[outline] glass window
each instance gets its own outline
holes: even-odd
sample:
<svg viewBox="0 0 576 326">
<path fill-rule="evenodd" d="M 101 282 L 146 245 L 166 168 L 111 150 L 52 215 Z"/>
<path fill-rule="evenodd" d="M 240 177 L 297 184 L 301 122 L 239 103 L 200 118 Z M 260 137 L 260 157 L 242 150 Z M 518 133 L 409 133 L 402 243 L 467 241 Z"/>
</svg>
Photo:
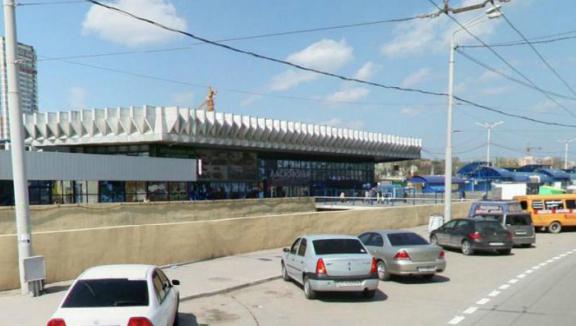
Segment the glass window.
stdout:
<svg viewBox="0 0 576 326">
<path fill-rule="evenodd" d="M 171 201 L 184 201 L 188 199 L 187 183 L 185 182 L 170 182 L 169 185 L 170 192 L 169 196 Z"/>
<path fill-rule="evenodd" d="M 566 200 L 566 208 L 569 209 L 576 209 L 576 200 Z"/>
<path fill-rule="evenodd" d="M 166 296 L 165 287 L 162 281 L 156 272 L 155 272 L 152 279 L 156 296 L 159 302 L 162 302 Z"/>
<path fill-rule="evenodd" d="M 125 202 L 125 182 L 119 181 L 99 181 L 99 202 Z"/>
<path fill-rule="evenodd" d="M 149 182 L 148 184 L 148 188 L 149 200 L 152 201 L 167 201 L 168 199 L 168 190 L 167 183 L 165 182 Z"/>
<path fill-rule="evenodd" d="M 564 204 L 562 200 L 546 200 L 545 203 L 546 210 L 559 209 L 564 209 Z"/>
<path fill-rule="evenodd" d="M 528 226 L 532 224 L 532 222 L 530 214 L 511 214 L 507 216 L 507 221 L 506 223 L 510 225 L 515 225 Z"/>
<path fill-rule="evenodd" d="M 143 280 L 113 279 L 98 279 L 94 280 L 78 280 L 63 303 L 63 308 L 80 308 L 97 307 L 148 306 L 149 301 L 148 294 L 147 282 Z"/>
<path fill-rule="evenodd" d="M 306 251 L 307 247 L 307 241 L 305 238 L 303 239 L 302 240 L 298 250 L 298 255 L 301 256 L 305 256 Z"/>
<path fill-rule="evenodd" d="M 146 182 L 126 182 L 126 201 L 129 202 L 143 202 L 145 201 L 147 197 L 146 188 Z"/>
<path fill-rule="evenodd" d="M 361 235 L 360 234 L 359 238 L 361 242 L 365 245 L 370 245 L 370 239 L 372 235 L 371 233 L 365 233 Z"/>
<path fill-rule="evenodd" d="M 366 251 L 362 245 L 359 240 L 353 239 L 324 239 L 322 240 L 314 240 L 313 243 L 314 249 L 317 255 L 345 254 L 366 254 Z"/>
<path fill-rule="evenodd" d="M 543 201 L 539 200 L 537 201 L 533 201 L 532 204 L 532 208 L 536 210 L 540 210 L 544 209 L 544 205 Z"/>
<path fill-rule="evenodd" d="M 396 233 L 388 234 L 388 238 L 392 246 L 399 246 L 420 245 L 428 245 L 428 242 L 423 238 L 417 234 L 410 232 L 404 233 Z"/>
<path fill-rule="evenodd" d="M 501 231 L 506 231 L 503 227 L 499 222 L 495 221 L 477 221 L 475 225 L 475 231 L 480 232 L 488 232 L 486 233 Z"/>
<path fill-rule="evenodd" d="M 299 238 L 295 240 L 291 247 L 290 252 L 292 254 L 296 254 L 299 242 L 300 242 L 300 238 Z"/>
<path fill-rule="evenodd" d="M 382 247 L 384 244 L 383 238 L 380 234 L 374 233 L 371 240 L 371 246 Z"/>
</svg>

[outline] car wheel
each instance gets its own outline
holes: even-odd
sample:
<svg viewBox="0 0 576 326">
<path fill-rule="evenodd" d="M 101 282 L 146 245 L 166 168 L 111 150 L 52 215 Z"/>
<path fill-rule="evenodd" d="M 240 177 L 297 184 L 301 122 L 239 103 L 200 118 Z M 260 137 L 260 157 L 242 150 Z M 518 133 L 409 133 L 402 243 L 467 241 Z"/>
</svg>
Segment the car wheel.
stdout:
<svg viewBox="0 0 576 326">
<path fill-rule="evenodd" d="M 380 260 L 377 263 L 377 270 L 379 279 L 383 281 L 387 281 L 390 280 L 391 276 L 387 269 L 386 265 L 385 265 L 384 261 Z"/>
<path fill-rule="evenodd" d="M 500 249 L 502 250 L 498 250 L 498 253 L 501 255 L 510 255 L 511 253 L 511 249 Z"/>
<path fill-rule="evenodd" d="M 311 286 L 310 281 L 308 278 L 309 277 L 304 277 L 304 293 L 306 298 L 310 300 L 311 300 L 315 299 L 317 295 L 316 291 L 313 290 Z"/>
<path fill-rule="evenodd" d="M 430 238 L 430 243 L 436 245 L 438 245 L 438 240 L 436 235 L 432 235 Z"/>
<path fill-rule="evenodd" d="M 548 230 L 551 234 L 552 233 L 556 234 L 561 232 L 562 226 L 559 222 L 555 221 L 548 226 Z"/>
<path fill-rule="evenodd" d="M 464 240 L 462 243 L 461 250 L 463 254 L 468 256 L 473 254 L 474 252 L 474 251 L 471 244 L 468 240 Z"/>
<path fill-rule="evenodd" d="M 362 294 L 365 298 L 370 299 L 374 298 L 375 294 L 376 294 L 376 290 L 364 290 L 362 293 Z"/>
<path fill-rule="evenodd" d="M 282 263 L 282 279 L 287 282 L 291 280 L 290 276 L 288 275 L 287 270 L 284 263 Z"/>
</svg>

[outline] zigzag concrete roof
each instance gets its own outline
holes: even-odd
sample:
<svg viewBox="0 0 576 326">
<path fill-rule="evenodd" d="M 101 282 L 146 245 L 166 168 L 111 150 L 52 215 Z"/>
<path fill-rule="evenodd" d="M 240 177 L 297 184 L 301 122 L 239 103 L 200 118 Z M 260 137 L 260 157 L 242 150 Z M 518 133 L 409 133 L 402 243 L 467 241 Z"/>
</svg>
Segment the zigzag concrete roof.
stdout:
<svg viewBox="0 0 576 326">
<path fill-rule="evenodd" d="M 26 143 L 39 147 L 102 144 L 170 143 L 197 146 L 223 147 L 277 152 L 312 153 L 331 155 L 347 155 L 368 158 L 378 161 L 386 161 L 419 158 L 422 144 L 421 139 L 409 138 L 355 130 L 336 128 L 328 126 L 262 118 L 225 113 L 174 107 L 157 107 L 146 106 L 140 107 L 99 109 L 63 112 L 40 112 L 24 116 Z"/>
</svg>

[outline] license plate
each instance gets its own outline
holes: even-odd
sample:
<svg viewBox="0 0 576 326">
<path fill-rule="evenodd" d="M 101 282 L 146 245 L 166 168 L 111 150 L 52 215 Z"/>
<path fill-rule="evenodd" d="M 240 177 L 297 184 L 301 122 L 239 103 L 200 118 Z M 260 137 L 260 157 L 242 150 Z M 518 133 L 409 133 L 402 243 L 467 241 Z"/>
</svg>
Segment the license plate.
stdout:
<svg viewBox="0 0 576 326">
<path fill-rule="evenodd" d="M 516 235 L 527 235 L 527 232 L 515 232 Z"/>
<path fill-rule="evenodd" d="M 491 246 L 503 246 L 504 244 L 505 243 L 497 242 L 493 242 L 488 244 Z"/>
<path fill-rule="evenodd" d="M 338 287 L 356 287 L 361 285 L 361 282 L 337 282 L 336 285 Z"/>
<path fill-rule="evenodd" d="M 432 272 L 436 271 L 436 267 L 432 266 L 433 267 L 419 267 L 417 268 L 418 272 Z"/>
</svg>

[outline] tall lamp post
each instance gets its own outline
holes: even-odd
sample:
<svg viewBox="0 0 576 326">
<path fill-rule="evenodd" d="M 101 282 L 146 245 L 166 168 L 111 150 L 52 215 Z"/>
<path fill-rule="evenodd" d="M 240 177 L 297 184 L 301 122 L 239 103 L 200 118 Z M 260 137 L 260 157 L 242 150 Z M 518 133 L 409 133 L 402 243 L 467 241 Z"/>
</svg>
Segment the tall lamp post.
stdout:
<svg viewBox="0 0 576 326">
<path fill-rule="evenodd" d="M 576 140 L 576 138 L 572 138 L 574 139 L 568 139 L 558 140 L 558 142 L 562 143 L 565 145 L 564 148 L 564 168 L 565 170 L 568 169 L 568 148 L 570 143 Z"/>
<path fill-rule="evenodd" d="M 476 124 L 482 127 L 487 129 L 487 142 L 486 161 L 488 166 L 491 166 L 491 154 L 490 156 L 492 130 L 496 127 L 504 123 L 503 121 L 497 121 L 499 122 L 492 123 L 488 123 L 486 122 L 482 123 L 476 122 Z"/>
<path fill-rule="evenodd" d="M 31 235 L 29 223 L 30 218 L 29 211 L 28 185 L 25 167 L 23 121 L 20 103 L 20 95 L 18 79 L 17 46 L 16 20 L 15 9 L 16 5 L 14 0 L 3 0 L 6 50 L 9 121 L 10 137 L 10 147 L 14 187 L 15 209 L 17 234 L 20 281 L 21 290 L 22 294 L 28 294 L 30 290 L 29 286 L 24 277 L 24 260 L 32 256 Z"/>
<path fill-rule="evenodd" d="M 452 184 L 452 139 L 453 129 L 452 125 L 453 121 L 454 84 L 454 74 L 455 52 L 458 47 L 456 40 L 457 33 L 465 29 L 473 26 L 483 21 L 484 17 L 492 19 L 500 17 L 502 14 L 500 11 L 500 6 L 495 6 L 486 10 L 486 14 L 478 17 L 464 24 L 462 28 L 458 29 L 452 33 L 450 44 L 450 50 L 448 88 L 447 130 L 446 137 L 445 162 L 445 168 L 444 201 L 444 217 L 445 221 L 451 220 Z M 479 9 L 474 7 L 470 7 L 470 10 Z M 462 12 L 463 10 L 458 11 Z"/>
</svg>

